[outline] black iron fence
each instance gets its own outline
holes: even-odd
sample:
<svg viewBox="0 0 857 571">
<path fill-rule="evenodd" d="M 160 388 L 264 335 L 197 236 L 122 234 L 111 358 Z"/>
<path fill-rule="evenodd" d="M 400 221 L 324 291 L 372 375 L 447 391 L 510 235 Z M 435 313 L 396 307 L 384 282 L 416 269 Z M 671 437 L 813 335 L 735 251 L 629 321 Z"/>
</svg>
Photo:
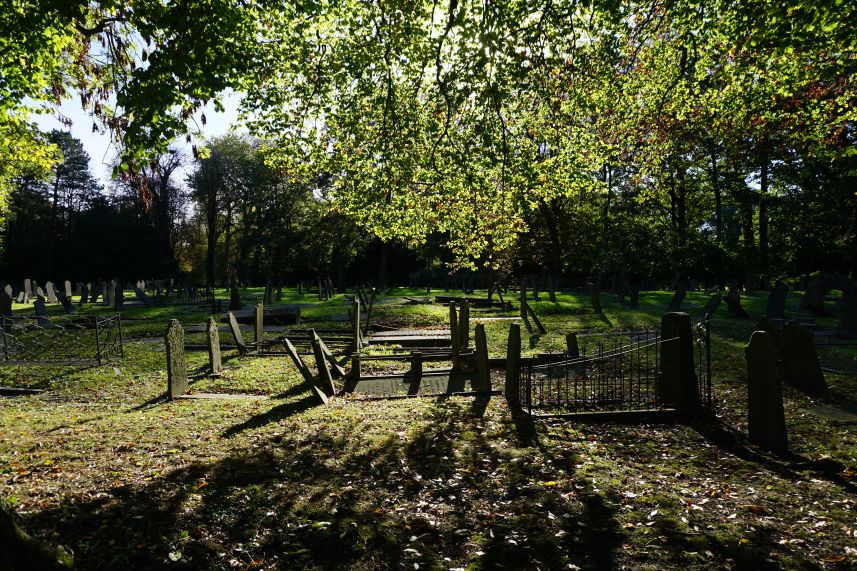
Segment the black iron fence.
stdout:
<svg viewBox="0 0 857 571">
<path fill-rule="evenodd" d="M 41 322 L 37 319 L 26 317 L 0 317 L 0 366 L 24 365 L 29 366 L 80 366 L 99 365 L 124 357 L 120 314 L 102 317 L 52 317 Z"/>
<path fill-rule="evenodd" d="M 661 349 L 668 343 L 679 343 L 679 338 L 663 339 L 659 329 L 651 329 L 577 335 L 577 354 L 561 353 L 534 357 L 523 362 L 519 385 L 522 408 L 532 415 L 570 415 L 586 413 L 613 413 L 666 410 L 659 393 L 659 374 L 662 368 Z M 711 407 L 710 329 L 707 320 L 696 327 L 697 362 L 695 368 L 700 405 Z"/>
</svg>

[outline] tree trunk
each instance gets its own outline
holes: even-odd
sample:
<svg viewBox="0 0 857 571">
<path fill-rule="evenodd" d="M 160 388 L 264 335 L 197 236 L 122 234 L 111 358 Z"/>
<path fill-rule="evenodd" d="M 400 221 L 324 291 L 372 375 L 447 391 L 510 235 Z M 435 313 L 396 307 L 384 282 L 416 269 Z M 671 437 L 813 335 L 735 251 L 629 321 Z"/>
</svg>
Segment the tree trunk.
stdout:
<svg viewBox="0 0 857 571">
<path fill-rule="evenodd" d="M 0 498 L 0 559 L 3 563 L 3 568 L 12 571 L 49 571 L 61 569 L 70 569 L 73 565 L 73 558 L 65 549 L 47 544 L 32 537 L 19 527 L 16 515 L 5 499 Z"/>
<path fill-rule="evenodd" d="M 768 272 L 768 222 L 767 205 L 769 181 L 769 164 L 767 146 L 767 141 L 764 141 L 761 153 L 761 163 L 759 209 L 759 249 L 761 268 L 762 272 Z"/>
<path fill-rule="evenodd" d="M 709 147 L 711 160 L 711 173 L 712 185 L 715 202 L 715 218 L 716 240 L 718 244 L 722 244 L 722 198 L 721 189 L 718 171 L 716 148 L 715 144 L 712 142 Z"/>
</svg>

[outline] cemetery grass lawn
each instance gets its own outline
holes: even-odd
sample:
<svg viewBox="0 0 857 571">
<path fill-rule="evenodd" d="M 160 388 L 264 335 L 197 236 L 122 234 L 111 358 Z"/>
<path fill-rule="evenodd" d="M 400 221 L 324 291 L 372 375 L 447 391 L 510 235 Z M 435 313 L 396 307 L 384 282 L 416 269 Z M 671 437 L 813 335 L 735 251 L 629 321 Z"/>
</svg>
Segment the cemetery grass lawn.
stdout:
<svg viewBox="0 0 857 571">
<path fill-rule="evenodd" d="M 177 316 L 185 326 L 202 324 L 209 313 L 191 308 L 128 308 L 124 359 L 112 365 L 85 369 L 0 368 L 0 385 L 44 388 L 43 395 L 0 400 L 0 484 L 32 532 L 73 550 L 80 569 L 291 569 L 295 568 L 510 569 L 664 569 L 831 569 L 857 566 L 857 480 L 857 426 L 837 424 L 802 411 L 817 402 L 787 386 L 783 390 L 792 455 L 779 458 L 747 445 L 744 349 L 754 322 L 731 319 L 722 304 L 713 321 L 714 417 L 675 424 L 582 423 L 556 420 L 533 422 L 512 418 L 502 398 L 437 397 L 374 401 L 343 397 L 321 407 L 303 391 L 298 373 L 287 358 L 240 357 L 226 350 L 222 377 L 205 378 L 205 351 L 186 352 L 192 391 L 262 395 L 268 399 L 162 401 L 166 377 L 162 336 L 169 318 Z M 656 325 L 671 295 L 667 292 L 643 292 L 638 312 L 626 310 L 602 293 L 603 317 L 585 312 L 589 302 L 583 295 L 562 293 L 553 305 L 544 293 L 533 305 L 549 334 L 523 337 L 524 354 L 563 350 L 565 332 Z M 372 314 L 388 325 L 441 328 L 449 312 L 441 305 L 396 305 L 380 295 Z M 348 311 L 344 295 L 325 302 L 286 289 L 283 303 L 300 303 L 305 321 L 322 328 Z M 509 320 L 486 320 L 485 324 L 491 356 L 504 356 Z M 825 374 L 834 399 L 856 394 L 857 378 Z M 754 318 L 764 312 L 766 292 L 741 299 Z M 688 292 L 686 308 L 697 313 L 707 299 L 700 292 Z M 471 309 L 471 319 L 518 315 Z M 262 288 L 242 292 L 249 303 L 262 294 Z M 424 290 L 410 290 L 405 295 L 425 297 Z M 789 308 L 798 298 L 790 292 Z"/>
</svg>

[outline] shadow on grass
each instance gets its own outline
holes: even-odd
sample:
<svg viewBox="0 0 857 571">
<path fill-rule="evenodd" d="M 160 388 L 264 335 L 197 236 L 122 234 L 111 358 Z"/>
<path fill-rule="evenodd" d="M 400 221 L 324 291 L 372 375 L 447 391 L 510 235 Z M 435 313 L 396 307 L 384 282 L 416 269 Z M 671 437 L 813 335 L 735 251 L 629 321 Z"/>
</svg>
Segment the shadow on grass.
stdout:
<svg viewBox="0 0 857 571">
<path fill-rule="evenodd" d="M 246 421 L 229 428 L 223 434 L 224 437 L 231 438 L 245 431 L 261 427 L 267 424 L 283 420 L 320 405 L 318 398 L 314 395 L 309 394 L 297 401 L 294 401 L 279 405 L 266 412 L 252 417 Z"/>
</svg>

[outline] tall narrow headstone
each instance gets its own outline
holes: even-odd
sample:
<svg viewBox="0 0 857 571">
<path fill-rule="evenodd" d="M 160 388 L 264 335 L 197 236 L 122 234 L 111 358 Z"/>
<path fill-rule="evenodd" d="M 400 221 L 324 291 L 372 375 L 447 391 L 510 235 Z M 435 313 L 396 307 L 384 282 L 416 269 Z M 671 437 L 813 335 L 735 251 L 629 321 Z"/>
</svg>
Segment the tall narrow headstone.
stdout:
<svg viewBox="0 0 857 571">
<path fill-rule="evenodd" d="M 769 334 L 763 331 L 756 331 L 752 335 L 749 343 L 745 349 L 748 381 L 748 429 L 750 441 L 771 451 L 784 452 L 788 449 L 781 385 L 777 376 L 774 349 Z"/>
<path fill-rule="evenodd" d="M 491 390 L 491 385 L 488 350 L 484 324 L 480 323 L 475 326 L 474 336 L 475 345 L 476 376 L 473 387 L 475 391 L 483 392 L 487 392 Z"/>
<path fill-rule="evenodd" d="M 47 281 L 45 288 L 46 298 L 48 303 L 57 303 L 58 301 L 56 294 L 56 291 L 54 285 L 51 281 Z"/>
<path fill-rule="evenodd" d="M 782 347 L 783 379 L 810 395 L 818 395 L 824 392 L 827 388 L 818 357 L 812 332 L 793 321 L 783 327 L 780 332 Z"/>
<path fill-rule="evenodd" d="M 456 306 L 454 301 L 449 301 L 449 321 L 451 345 L 452 369 L 455 371 L 459 369 L 459 355 L 460 351 L 459 330 L 457 311 Z"/>
<path fill-rule="evenodd" d="M 168 396 L 172 400 L 188 391 L 188 380 L 184 352 L 184 331 L 178 320 L 172 319 L 165 333 L 165 337 L 168 383 Z"/>
<path fill-rule="evenodd" d="M 207 323 L 207 335 L 209 362 L 209 367 L 211 375 L 218 375 L 222 370 L 222 366 L 218 327 L 214 317 L 209 317 Z"/>
<path fill-rule="evenodd" d="M 5 317 L 12 317 L 12 298 L 9 292 L 5 288 L 0 295 L 0 316 Z"/>
<path fill-rule="evenodd" d="M 33 297 L 33 287 L 31 279 L 24 279 L 24 303 L 28 303 Z"/>
<path fill-rule="evenodd" d="M 65 296 L 64 292 L 58 291 L 57 293 L 58 299 L 61 304 L 68 315 L 76 315 L 76 308 L 72 301 L 69 297 Z"/>
<path fill-rule="evenodd" d="M 89 300 L 89 295 L 91 284 L 87 283 L 81 287 L 80 294 L 79 305 L 86 304 Z"/>
<path fill-rule="evenodd" d="M 34 302 L 35 311 L 37 316 L 39 325 L 42 326 L 46 326 L 50 324 L 50 319 L 48 316 L 45 303 L 45 298 L 42 296 L 38 296 Z"/>
<path fill-rule="evenodd" d="M 513 323 L 510 327 L 507 344 L 506 376 L 505 380 L 504 395 L 510 409 L 514 414 L 522 410 L 520 399 L 520 370 L 521 348 L 521 336 L 520 325 Z"/>
<path fill-rule="evenodd" d="M 113 302 L 113 295 L 111 292 L 112 283 L 102 282 L 101 285 L 102 305 L 107 306 L 112 306 Z"/>
<path fill-rule="evenodd" d="M 660 369 L 658 373 L 658 399 L 661 405 L 679 408 L 691 408 L 699 406 L 699 395 L 694 367 L 694 342 L 692 334 L 691 319 L 689 314 L 681 312 L 672 312 L 664 315 L 661 322 Z"/>
<path fill-rule="evenodd" d="M 600 299 L 599 292 L 597 285 L 593 283 L 588 283 L 588 291 L 594 314 L 602 315 L 602 308 L 600 303 Z"/>
<path fill-rule="evenodd" d="M 73 295 L 72 286 L 70 281 L 65 279 L 64 284 L 64 292 L 66 297 L 70 299 Z"/>
<path fill-rule="evenodd" d="M 468 299 L 462 299 L 459 315 L 459 341 L 461 349 L 465 350 L 469 347 L 470 335 L 470 329 L 469 325 L 470 321 L 470 309 Z"/>
</svg>

